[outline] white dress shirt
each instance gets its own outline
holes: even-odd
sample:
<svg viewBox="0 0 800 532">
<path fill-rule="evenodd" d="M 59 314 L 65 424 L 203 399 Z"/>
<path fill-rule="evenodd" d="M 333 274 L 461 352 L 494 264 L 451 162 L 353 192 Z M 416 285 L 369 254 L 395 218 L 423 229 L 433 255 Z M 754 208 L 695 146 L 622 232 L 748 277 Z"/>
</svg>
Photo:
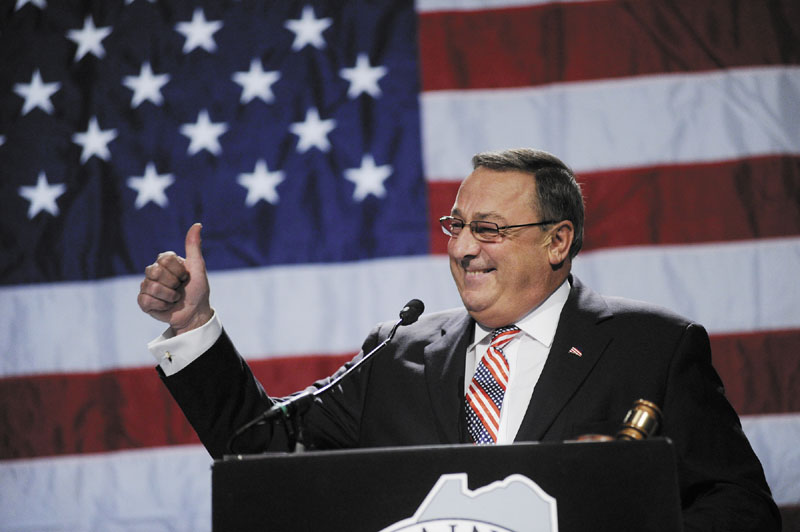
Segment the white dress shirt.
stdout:
<svg viewBox="0 0 800 532">
<path fill-rule="evenodd" d="M 522 332 L 504 347 L 503 352 L 509 364 L 510 374 L 501 412 L 497 444 L 513 443 L 525 414 L 535 386 L 541 374 L 545 362 L 550 351 L 562 309 L 567 300 L 570 289 L 570 284 L 566 281 L 540 305 L 515 324 Z M 491 335 L 494 329 L 488 329 L 476 323 L 473 343 L 467 348 L 464 391 L 468 388 L 481 357 L 486 353 L 491 341 Z"/>
</svg>

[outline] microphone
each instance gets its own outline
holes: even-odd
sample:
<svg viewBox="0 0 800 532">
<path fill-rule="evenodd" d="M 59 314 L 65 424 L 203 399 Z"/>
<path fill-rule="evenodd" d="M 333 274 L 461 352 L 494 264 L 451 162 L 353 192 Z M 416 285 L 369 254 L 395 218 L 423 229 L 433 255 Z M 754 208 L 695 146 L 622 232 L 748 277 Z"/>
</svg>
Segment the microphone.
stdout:
<svg viewBox="0 0 800 532">
<path fill-rule="evenodd" d="M 284 420 L 290 441 L 294 443 L 296 447 L 302 447 L 301 443 L 297 441 L 303 432 L 296 425 L 296 419 L 308 410 L 316 398 L 338 384 L 356 369 L 381 350 L 392 340 L 399 326 L 411 325 L 417 321 L 419 317 L 424 311 L 424 303 L 418 299 L 411 299 L 398 314 L 400 318 L 393 326 L 386 339 L 337 377 L 321 388 L 313 392 L 305 391 L 283 402 L 275 404 L 269 409 L 236 430 L 227 443 L 227 451 L 232 454 L 232 446 L 237 438 L 255 425 L 278 419 Z"/>
<path fill-rule="evenodd" d="M 661 424 L 662 414 L 660 408 L 654 403 L 643 399 L 639 399 L 634 402 L 633 407 L 628 411 L 619 430 L 616 435 L 616 440 L 644 440 L 653 435 L 658 429 Z"/>
<path fill-rule="evenodd" d="M 415 323 L 419 317 L 424 311 L 424 303 L 418 299 L 411 299 L 400 312 L 399 315 L 401 319 L 401 325 L 409 325 Z"/>
</svg>

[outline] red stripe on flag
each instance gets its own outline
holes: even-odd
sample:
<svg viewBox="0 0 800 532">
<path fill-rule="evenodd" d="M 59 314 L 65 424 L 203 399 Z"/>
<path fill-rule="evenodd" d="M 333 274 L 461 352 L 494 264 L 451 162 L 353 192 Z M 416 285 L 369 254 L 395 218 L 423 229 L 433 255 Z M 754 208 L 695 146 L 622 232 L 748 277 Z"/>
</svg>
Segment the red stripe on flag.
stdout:
<svg viewBox="0 0 800 532">
<path fill-rule="evenodd" d="M 800 330 L 788 330 L 741 334 L 719 335 L 711 337 L 712 350 L 714 364 L 724 384 L 727 395 L 739 415 L 756 415 L 768 413 L 800 412 L 800 395 L 797 388 L 797 383 L 800 379 Z M 773 282 L 784 282 L 777 279 Z"/>
<path fill-rule="evenodd" d="M 533 86 L 557 82 L 568 82 L 664 73 L 698 72 L 723 68 L 776 65 L 800 64 L 800 5 L 794 0 L 734 3 L 727 0 L 699 2 L 661 2 L 657 0 L 632 2 L 618 1 L 553 4 L 492 10 L 421 13 L 419 24 L 422 86 L 425 91 Z M 542 60 L 555 57 L 559 60 Z"/>
<path fill-rule="evenodd" d="M 0 380 L 0 459 L 102 452 L 134 448 L 200 443 L 193 430 L 152 367 L 87 374 L 76 373 L 7 378 Z M 333 373 L 353 355 L 276 358 L 249 362 L 253 372 L 271 394 L 278 397 L 303 389 L 315 380 Z"/>
<path fill-rule="evenodd" d="M 585 196 L 587 218 L 584 250 L 624 246 L 720 242 L 800 235 L 800 157 L 783 156 L 748 159 L 715 163 L 663 166 L 578 174 Z M 442 254 L 447 252 L 447 238 L 440 229 L 438 217 L 450 213 L 459 183 L 432 181 L 428 186 L 431 217 L 431 252 Z"/>
<path fill-rule="evenodd" d="M 59 374 L 8 378 L 0 379 L 0 459 L 101 452 L 135 448 L 197 443 L 196 436 L 153 369 L 149 367 L 94 374 Z M 740 415 L 800 412 L 800 396 L 796 392 L 795 382 L 800 374 L 800 330 L 712 336 L 714 363 L 725 385 L 728 397 Z M 331 374 L 352 356 L 344 355 L 277 358 L 249 362 L 254 372 L 272 395 L 282 396 L 301 389 L 317 379 Z"/>
</svg>

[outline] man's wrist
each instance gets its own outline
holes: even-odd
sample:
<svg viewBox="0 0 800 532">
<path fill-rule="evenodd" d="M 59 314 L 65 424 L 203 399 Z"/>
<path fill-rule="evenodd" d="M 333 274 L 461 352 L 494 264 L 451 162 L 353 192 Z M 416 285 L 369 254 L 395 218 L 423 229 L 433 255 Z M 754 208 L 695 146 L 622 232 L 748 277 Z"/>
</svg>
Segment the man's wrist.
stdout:
<svg viewBox="0 0 800 532">
<path fill-rule="evenodd" d="M 166 376 L 171 376 L 184 368 L 210 348 L 217 340 L 222 333 L 222 324 L 217 314 L 212 310 L 212 317 L 206 324 L 176 337 L 172 328 L 167 329 L 162 335 L 149 343 L 148 348 L 155 359 L 164 372 Z"/>
<path fill-rule="evenodd" d="M 170 328 L 173 336 L 177 336 L 190 331 L 200 328 L 210 321 L 214 314 L 214 310 L 210 308 L 206 311 L 202 311 L 194 314 L 187 324 L 184 324 L 178 327 L 172 326 Z"/>
</svg>

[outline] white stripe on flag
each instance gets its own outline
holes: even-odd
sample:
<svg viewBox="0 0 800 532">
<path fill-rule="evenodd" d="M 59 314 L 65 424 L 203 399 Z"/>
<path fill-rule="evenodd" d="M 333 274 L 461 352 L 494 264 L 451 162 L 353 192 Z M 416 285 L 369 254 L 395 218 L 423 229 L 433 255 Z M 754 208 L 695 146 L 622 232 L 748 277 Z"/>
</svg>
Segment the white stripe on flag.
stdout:
<svg viewBox="0 0 800 532">
<path fill-rule="evenodd" d="M 790 273 L 800 271 L 800 238 L 778 239 L 697 245 L 620 248 L 597 251 L 578 256 L 573 270 L 583 282 L 604 294 L 621 296 L 656 303 L 702 324 L 711 333 L 749 332 L 799 328 L 800 324 L 800 283 L 794 282 Z"/>
<path fill-rule="evenodd" d="M 0 485 L 2 489 L 0 500 L 0 521 L 4 532 L 48 531 L 53 532 L 135 531 L 162 532 L 200 532 L 210 530 L 211 475 L 210 470 L 211 458 L 201 446 L 176 446 L 176 447 L 54 458 L 0 462 Z"/>
<path fill-rule="evenodd" d="M 668 164 L 717 161 L 772 154 L 800 154 L 800 67 L 770 67 L 732 70 L 695 74 L 673 74 L 554 85 L 533 88 L 424 92 L 421 97 L 424 170 L 429 179 L 455 180 L 469 175 L 471 156 L 480 151 L 513 147 L 536 147 L 556 154 L 577 172 Z"/>
<path fill-rule="evenodd" d="M 777 505 L 800 505 L 800 499 L 800 431 L 800 414 L 786 414 L 784 415 L 746 416 L 741 419 L 743 428 L 755 452 L 760 460 Z"/>
<path fill-rule="evenodd" d="M 284 267 L 214 273 L 211 277 L 213 303 L 240 351 L 257 359 L 275 355 L 318 355 L 356 352 L 370 329 L 379 321 L 391 320 L 409 299 L 416 297 L 425 302 L 428 313 L 461 305 L 444 255 L 324 266 Z M 579 254 L 573 270 L 586 284 L 600 293 L 634 298 L 659 304 L 701 323 L 712 333 L 800 328 L 800 284 L 780 281 L 790 272 L 800 271 L 800 238 L 778 239 L 684 246 L 629 247 Z M 139 310 L 135 300 L 140 278 L 128 278 L 102 282 L 0 288 L 0 344 L 2 376 L 72 371 L 85 372 L 150 365 L 152 360 L 144 345 L 164 328 Z M 48 334 L 41 334 L 41 323 L 48 323 Z"/>
<path fill-rule="evenodd" d="M 356 353 L 368 332 L 377 322 L 393 319 L 409 299 L 416 297 L 425 302 L 428 312 L 461 304 L 444 257 L 417 257 L 315 266 L 304 265 L 210 273 L 211 300 L 241 352 L 263 356 L 304 354 L 313 355 Z M 146 342 L 159 335 L 165 327 L 140 311 L 136 302 L 141 276 L 96 282 L 8 287 L 0 288 L 0 352 L 18 354 L 0 358 L 1 375 L 14 375 L 72 371 L 98 371 L 106 369 L 155 365 L 146 348 Z M 47 334 L 41 334 L 42 323 L 48 324 Z"/>
</svg>

